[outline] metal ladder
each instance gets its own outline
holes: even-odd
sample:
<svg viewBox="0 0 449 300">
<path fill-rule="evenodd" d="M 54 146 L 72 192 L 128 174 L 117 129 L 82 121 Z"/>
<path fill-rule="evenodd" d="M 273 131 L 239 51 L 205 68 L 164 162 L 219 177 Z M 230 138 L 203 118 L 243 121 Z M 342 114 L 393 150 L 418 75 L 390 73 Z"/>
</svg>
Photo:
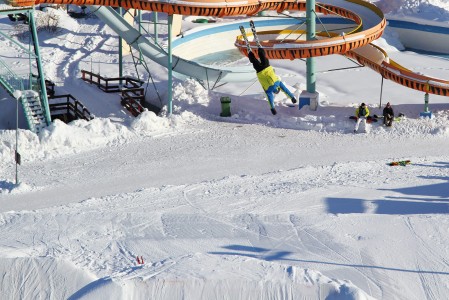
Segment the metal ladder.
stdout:
<svg viewBox="0 0 449 300">
<path fill-rule="evenodd" d="M 0 60 L 0 87 L 3 87 L 10 94 L 14 97 L 15 92 L 20 91 L 21 95 L 17 101 L 21 101 L 25 116 L 30 130 L 37 134 L 45 127 L 51 123 L 51 118 L 46 89 L 43 69 L 40 54 L 37 33 L 34 18 L 34 7 L 24 7 L 16 8 L 8 5 L 4 0 L 0 0 L 0 15 L 9 14 L 21 13 L 26 15 L 29 21 L 29 27 L 33 49 L 31 49 L 31 46 L 27 49 L 7 33 L 0 31 L 0 36 L 8 40 L 17 47 L 23 50 L 23 53 L 28 55 L 30 70 L 29 74 L 25 74 L 19 75 L 14 71 L 4 62 Z M 31 66 L 31 60 L 35 60 L 37 75 L 35 81 L 32 77 Z"/>
<path fill-rule="evenodd" d="M 26 90 L 28 91 L 23 91 L 23 95 L 21 101 L 25 116 L 30 130 L 38 135 L 41 130 L 47 126 L 47 123 L 45 117 L 43 108 L 39 96 L 36 92 L 31 90 Z"/>
</svg>

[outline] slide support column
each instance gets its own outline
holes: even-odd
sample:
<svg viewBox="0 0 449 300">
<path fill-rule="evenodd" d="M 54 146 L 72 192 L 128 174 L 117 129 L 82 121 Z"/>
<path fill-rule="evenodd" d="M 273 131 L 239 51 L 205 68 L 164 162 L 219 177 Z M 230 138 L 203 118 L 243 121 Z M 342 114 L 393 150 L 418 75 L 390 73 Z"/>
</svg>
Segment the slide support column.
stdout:
<svg viewBox="0 0 449 300">
<path fill-rule="evenodd" d="M 168 18 L 168 115 L 171 116 L 172 114 L 172 106 L 173 108 L 172 99 L 172 93 L 173 95 L 172 86 L 172 66 L 173 62 L 172 51 L 172 33 L 173 15 L 169 15 Z"/>
<path fill-rule="evenodd" d="M 121 89 L 123 85 L 122 81 L 123 73 L 123 40 L 119 35 L 119 46 L 118 44 L 119 50 L 119 85 Z M 122 18 L 123 16 L 123 9 L 121 6 L 119 9 L 119 13 Z"/>
<path fill-rule="evenodd" d="M 34 18 L 34 11 L 32 10 L 28 13 L 29 19 L 29 24 L 31 31 L 34 49 L 35 54 L 36 58 L 36 63 L 38 72 L 40 88 L 41 88 L 40 93 L 41 102 L 44 109 L 44 112 L 47 125 L 51 125 L 51 118 L 46 89 L 45 78 L 40 54 L 38 38 L 37 31 Z"/>
<path fill-rule="evenodd" d="M 317 111 L 319 94 L 316 91 L 315 57 L 310 57 L 306 59 L 306 91 L 302 91 L 299 96 L 299 109 L 308 104 L 310 110 Z M 316 4 L 315 0 L 306 0 L 306 32 L 307 30 L 306 39 L 308 41 L 312 41 L 316 39 L 316 21 L 315 8 Z"/>
<path fill-rule="evenodd" d="M 307 34 L 306 38 L 308 42 L 316 39 L 316 22 L 315 7 L 316 3 L 315 0 L 307 0 L 306 5 L 306 22 Z M 307 81 L 307 93 L 316 93 L 316 85 L 315 62 L 315 57 L 311 57 L 306 59 L 307 71 L 306 75 Z"/>
<path fill-rule="evenodd" d="M 433 112 L 429 111 L 428 102 L 429 104 L 429 95 L 427 91 L 424 97 L 424 111 L 420 113 L 420 117 L 425 117 L 423 118 L 429 117 L 427 118 L 432 118 L 432 113 Z"/>
</svg>

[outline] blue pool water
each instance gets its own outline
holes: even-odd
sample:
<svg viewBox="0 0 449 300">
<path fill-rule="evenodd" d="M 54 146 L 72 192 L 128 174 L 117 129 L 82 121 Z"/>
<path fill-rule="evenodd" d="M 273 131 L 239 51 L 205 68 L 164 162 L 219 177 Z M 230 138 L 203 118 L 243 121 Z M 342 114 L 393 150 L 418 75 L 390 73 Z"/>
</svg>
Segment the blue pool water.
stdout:
<svg viewBox="0 0 449 300">
<path fill-rule="evenodd" d="M 432 52 L 428 51 L 413 49 L 408 49 L 408 48 L 405 50 L 415 52 L 419 54 L 430 56 L 439 57 L 444 59 L 449 60 L 449 54 L 445 54 Z"/>
<path fill-rule="evenodd" d="M 221 51 L 217 52 L 208 54 L 194 59 L 194 61 L 202 64 L 211 65 L 222 66 L 226 65 L 231 64 L 245 57 L 236 49 L 232 49 L 230 50 Z"/>
</svg>

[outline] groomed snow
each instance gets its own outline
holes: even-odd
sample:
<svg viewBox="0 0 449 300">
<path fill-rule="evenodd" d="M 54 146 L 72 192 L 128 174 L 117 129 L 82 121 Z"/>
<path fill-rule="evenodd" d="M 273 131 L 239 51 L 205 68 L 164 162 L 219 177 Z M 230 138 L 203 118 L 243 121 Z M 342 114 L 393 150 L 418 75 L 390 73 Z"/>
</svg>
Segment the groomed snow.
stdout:
<svg viewBox="0 0 449 300">
<path fill-rule="evenodd" d="M 445 299 L 449 297 L 449 182 L 449 106 L 445 97 L 429 96 L 433 119 L 418 118 L 424 107 L 424 94 L 385 80 L 382 92 L 382 105 L 390 100 L 396 112 L 407 116 L 390 129 L 373 122 L 367 134 L 352 134 L 354 123 L 348 118 L 362 101 L 367 103 L 372 114 L 382 114 L 379 108 L 381 77 L 368 68 L 345 69 L 356 65 L 341 56 L 317 58 L 317 89 L 320 94 L 320 106 L 317 111 L 293 106 L 281 95 L 276 97 L 277 116 L 272 115 L 258 83 L 229 84 L 209 92 L 194 80 L 175 80 L 173 88 L 174 112 L 169 118 L 164 111 L 160 117 L 148 110 L 135 119 L 121 107 L 118 94 L 105 94 L 80 79 L 80 69 L 87 69 L 112 77 L 118 74 L 117 36 L 95 18 L 72 20 L 62 11 L 55 11 L 60 17 L 60 29 L 57 33 L 39 32 L 45 75 L 57 84 L 57 94 L 70 93 L 83 102 L 96 117 L 93 121 L 55 122 L 38 136 L 25 129 L 19 129 L 19 148 L 22 158 L 19 174 L 20 184 L 15 185 L 15 101 L 0 88 L 0 286 L 4 299 L 394 299 Z M 449 63 L 446 59 L 405 51 L 394 32 L 387 30 L 383 38 L 376 42 L 395 60 L 413 71 L 449 80 Z M 397 1 L 376 1 L 388 13 L 419 17 L 423 9 L 437 21 L 448 22 L 449 8 L 446 1 Z M 305 62 L 273 61 L 277 73 L 294 92 L 305 87 Z M 2 39 L 0 45 L 0 59 L 12 63 L 17 70 L 26 69 L 29 61 L 19 57 L 11 43 Z M 147 60 L 161 97 L 167 94 L 167 71 Z M 220 96 L 230 96 L 232 116 L 226 119 L 220 116 Z M 137 77 L 131 57 L 126 57 L 125 73 Z M 7 17 L 0 17 L 0 30 L 14 30 Z M 408 166 L 390 167 L 388 162 L 407 159 L 413 162 Z M 159 100 L 150 82 L 147 98 L 156 104 Z M 145 264 L 137 264 L 135 256 L 142 256 Z M 148 75 L 140 67 L 139 72 L 147 81 Z M 186 18 L 183 26 L 196 26 Z M 246 64 L 248 59 L 243 58 L 237 63 Z"/>
</svg>

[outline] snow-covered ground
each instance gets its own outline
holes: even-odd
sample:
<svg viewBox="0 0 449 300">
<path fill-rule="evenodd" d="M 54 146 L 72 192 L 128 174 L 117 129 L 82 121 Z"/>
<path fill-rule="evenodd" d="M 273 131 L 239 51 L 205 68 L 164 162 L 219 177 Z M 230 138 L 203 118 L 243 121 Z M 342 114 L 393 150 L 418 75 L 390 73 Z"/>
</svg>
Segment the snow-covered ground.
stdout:
<svg viewBox="0 0 449 300">
<path fill-rule="evenodd" d="M 449 153 L 449 105 L 446 97 L 430 96 L 430 106 L 435 118 L 422 120 L 418 115 L 424 108 L 424 94 L 385 80 L 382 92 L 382 103 L 391 102 L 396 112 L 407 116 L 390 129 L 373 122 L 367 134 L 352 134 L 354 123 L 348 119 L 360 102 L 367 102 L 372 114 L 380 114 L 381 77 L 368 68 L 346 69 L 355 65 L 342 56 L 317 58 L 317 89 L 320 94 L 320 106 L 317 111 L 292 106 L 280 94 L 276 100 L 278 114 L 273 117 L 258 83 L 229 84 L 208 92 L 193 80 L 174 81 L 174 114 L 169 117 L 146 112 L 135 119 L 121 107 L 118 94 L 105 94 L 80 79 L 80 69 L 87 69 L 112 77 L 118 74 L 117 36 L 95 18 L 73 20 L 60 11 L 60 29 L 57 33 L 39 32 L 45 75 L 57 84 L 57 94 L 70 93 L 83 102 L 96 117 L 93 121 L 55 122 L 38 136 L 23 128 L 19 132 L 19 149 L 23 162 L 19 169 L 20 184 L 16 186 L 13 156 L 15 145 L 15 103 L 4 90 L 0 90 L 0 190 L 0 289 L 5 299 L 392 299 L 449 299 Z M 399 51 L 402 47 L 391 31 L 376 43 L 386 49 L 391 57 L 411 70 L 449 80 L 449 63 L 446 59 Z M 447 1 L 385 1 L 375 2 L 388 13 L 419 17 L 422 10 L 444 22 L 449 14 Z M 292 90 L 305 84 L 305 62 L 272 61 L 277 73 Z M 17 70 L 26 68 L 28 61 L 19 57 L 9 42 L 0 40 L 0 59 L 13 63 Z M 164 98 L 167 92 L 167 70 L 147 60 L 160 95 Z M 219 117 L 221 96 L 231 96 L 232 118 Z M 125 74 L 136 76 L 131 57 L 126 57 Z M 411 159 L 412 165 L 391 167 L 389 161 Z M 7 18 L 0 17 L 1 30 L 15 30 Z M 160 101 L 150 83 L 147 98 L 154 102 Z M 137 264 L 135 256 L 143 256 L 144 264 Z M 184 26 L 195 26 L 186 20 Z"/>
</svg>

